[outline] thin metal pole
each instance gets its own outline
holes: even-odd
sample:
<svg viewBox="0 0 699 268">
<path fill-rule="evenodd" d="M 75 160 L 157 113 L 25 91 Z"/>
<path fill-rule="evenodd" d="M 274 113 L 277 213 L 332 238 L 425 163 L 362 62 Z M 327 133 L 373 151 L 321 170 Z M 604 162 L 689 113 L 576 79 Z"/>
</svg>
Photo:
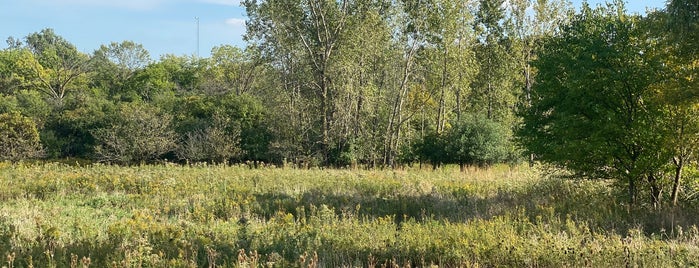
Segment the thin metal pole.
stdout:
<svg viewBox="0 0 699 268">
<path fill-rule="evenodd" d="M 196 23 L 196 28 L 197 26 L 196 33 L 197 36 L 196 41 L 196 57 L 199 58 L 200 44 L 200 26 L 199 17 L 195 17 Z"/>
</svg>

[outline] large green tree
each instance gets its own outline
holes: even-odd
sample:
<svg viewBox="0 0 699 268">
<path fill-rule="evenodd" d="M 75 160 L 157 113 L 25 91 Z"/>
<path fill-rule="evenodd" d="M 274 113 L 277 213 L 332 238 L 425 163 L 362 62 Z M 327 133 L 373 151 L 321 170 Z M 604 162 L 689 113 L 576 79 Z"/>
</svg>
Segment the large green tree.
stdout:
<svg viewBox="0 0 699 268">
<path fill-rule="evenodd" d="M 137 95 L 136 89 L 128 87 L 130 81 L 138 71 L 142 70 L 150 64 L 151 60 L 149 53 L 142 45 L 129 41 L 124 41 L 119 43 L 113 42 L 108 45 L 103 45 L 94 52 L 93 58 L 91 64 L 91 68 L 94 72 L 91 81 L 93 86 L 100 87 L 107 91 L 113 96 L 125 97 L 132 95 Z"/>
<path fill-rule="evenodd" d="M 576 15 L 558 36 L 550 38 L 543 47 L 535 64 L 538 70 L 537 80 L 532 89 L 532 105 L 524 115 L 524 127 L 519 133 L 524 146 L 542 161 L 567 168 L 579 176 L 591 178 L 612 178 L 624 181 L 628 188 L 629 202 L 634 203 L 641 187 L 645 185 L 652 204 L 659 206 L 665 169 L 673 155 L 667 143 L 668 132 L 665 123 L 665 110 L 654 86 L 659 82 L 663 68 L 662 62 L 656 57 L 655 48 L 645 28 L 638 24 L 644 19 L 637 15 L 627 16 L 621 1 L 608 6 L 593 9 L 584 3 L 580 14 Z"/>
<path fill-rule="evenodd" d="M 310 75 L 306 86 L 313 93 L 312 100 L 317 104 L 317 128 L 320 132 L 317 139 L 322 160 L 327 164 L 331 143 L 330 133 L 334 118 L 334 101 L 336 97 L 336 86 L 333 82 L 334 78 L 331 72 L 332 66 L 337 50 L 342 44 L 349 12 L 350 1 L 308 0 L 286 1 L 273 0 L 261 1 L 243 1 L 249 17 L 248 30 L 248 38 L 260 42 L 271 53 L 279 52 L 290 46 L 299 48 L 297 56 L 306 63 L 302 67 L 307 68 Z"/>
<path fill-rule="evenodd" d="M 674 0 L 669 2 L 666 10 L 649 13 L 645 26 L 655 38 L 651 39 L 664 49 L 658 50 L 658 57 L 662 58 L 666 70 L 663 82 L 658 88 L 662 91 L 662 100 L 666 105 L 668 127 L 673 134 L 670 140 L 670 147 L 674 152 L 672 160 L 674 173 L 670 198 L 673 205 L 677 205 L 681 188 L 683 183 L 683 171 L 686 167 L 696 163 L 697 146 L 699 145 L 699 96 L 698 78 L 699 74 L 699 59 L 697 45 L 699 41 L 699 3 L 695 1 Z"/>
<path fill-rule="evenodd" d="M 477 61 L 480 66 L 479 71 L 472 84 L 473 89 L 470 95 L 472 111 L 485 114 L 488 118 L 498 121 L 513 122 L 513 110 L 520 92 L 521 76 L 517 75 L 517 52 L 519 48 L 513 35 L 510 20 L 505 8 L 504 0 L 481 0 L 476 15 L 475 29 L 478 34 L 479 43 L 475 47 Z"/>
<path fill-rule="evenodd" d="M 510 144 L 508 140 L 510 133 L 509 129 L 504 125 L 487 118 L 483 114 L 464 115 L 447 134 L 446 151 L 450 158 L 450 162 L 455 163 L 460 165 L 462 171 L 468 166 L 488 167 L 494 164 L 504 162 L 508 156 Z"/>
<path fill-rule="evenodd" d="M 72 90 L 78 90 L 85 86 L 84 80 L 85 74 L 88 70 L 89 57 L 78 51 L 74 45 L 62 37 L 58 35 L 51 29 L 44 29 L 42 31 L 30 34 L 25 38 L 25 47 L 33 53 L 39 64 L 33 65 L 33 77 L 37 85 L 36 89 L 45 94 L 57 104 L 60 106 L 66 94 Z"/>
</svg>

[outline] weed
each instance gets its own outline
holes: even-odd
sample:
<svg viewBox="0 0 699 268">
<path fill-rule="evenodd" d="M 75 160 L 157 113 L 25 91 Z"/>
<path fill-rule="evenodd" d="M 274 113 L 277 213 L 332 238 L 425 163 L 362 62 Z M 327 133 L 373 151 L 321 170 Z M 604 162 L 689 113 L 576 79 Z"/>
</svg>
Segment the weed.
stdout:
<svg viewBox="0 0 699 268">
<path fill-rule="evenodd" d="M 435 171 L 413 169 L 399 170 L 304 170 L 215 165 L 118 167 L 105 165 L 77 166 L 49 163 L 0 163 L 0 251 L 5 257 L 5 267 L 410 267 L 477 267 L 504 266 L 527 267 L 573 266 L 594 267 L 643 266 L 697 266 L 699 258 L 698 200 L 684 199 L 678 208 L 654 211 L 631 209 L 618 199 L 618 190 L 610 182 L 565 180 L 541 176 L 534 168 L 500 166 L 487 170 L 475 169 L 460 173 L 457 166 Z"/>
</svg>

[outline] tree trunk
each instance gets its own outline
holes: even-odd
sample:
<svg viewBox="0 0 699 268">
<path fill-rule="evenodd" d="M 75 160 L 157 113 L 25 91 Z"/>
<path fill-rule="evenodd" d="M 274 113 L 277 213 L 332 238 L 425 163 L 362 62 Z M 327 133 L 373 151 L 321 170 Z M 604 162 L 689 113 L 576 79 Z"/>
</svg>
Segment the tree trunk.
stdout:
<svg viewBox="0 0 699 268">
<path fill-rule="evenodd" d="M 629 205 L 632 206 L 635 204 L 636 199 L 635 192 L 636 194 L 635 183 L 635 179 L 629 176 L 629 188 L 628 186 L 629 194 Z"/>
<path fill-rule="evenodd" d="M 525 58 L 524 76 L 525 82 L 526 108 L 530 108 L 532 104 L 532 99 L 531 94 L 532 88 L 531 67 L 530 65 L 532 53 L 531 49 L 525 49 L 526 53 Z M 534 154 L 529 154 L 528 160 L 529 162 L 529 166 L 532 167 L 534 166 L 534 161 L 535 159 Z"/>
<path fill-rule="evenodd" d="M 384 165 L 393 166 L 394 164 L 394 157 L 400 137 L 400 130 L 403 122 L 402 113 L 403 104 L 405 96 L 407 96 L 409 87 L 408 85 L 412 64 L 413 57 L 417 47 L 417 41 L 414 41 L 406 56 L 405 63 L 403 70 L 403 75 L 398 92 L 398 95 L 395 100 L 392 114 L 387 127 L 387 131 L 386 135 L 388 139 L 387 143 L 384 143 Z"/>
<path fill-rule="evenodd" d="M 322 126 L 321 151 L 323 158 L 322 160 L 324 165 L 327 165 L 329 161 L 329 116 L 328 89 L 326 84 L 325 77 L 323 77 L 321 87 L 321 100 Z"/>
<path fill-rule="evenodd" d="M 671 196 L 672 204 L 673 207 L 677 206 L 679 187 L 679 186 L 681 182 L 682 174 L 682 170 L 684 165 L 684 161 L 683 157 L 672 158 L 676 167 Z"/>
<path fill-rule="evenodd" d="M 657 177 L 654 175 L 648 175 L 648 180 L 650 187 L 650 194 L 651 194 L 650 198 L 651 204 L 652 204 L 654 209 L 656 210 L 660 209 L 661 203 L 661 201 L 662 189 L 660 185 L 658 185 Z"/>
<path fill-rule="evenodd" d="M 460 83 L 456 91 L 456 116 L 457 122 L 460 122 L 461 120 L 462 109 L 461 106 L 462 106 L 461 101 L 462 103 L 461 96 L 461 83 Z M 460 77 L 459 79 L 461 80 L 462 73 L 461 75 L 460 73 Z"/>
<path fill-rule="evenodd" d="M 443 60 L 443 67 L 441 81 L 440 92 L 437 122 L 437 133 L 443 132 L 445 123 L 445 88 L 447 87 L 448 55 L 448 47 L 444 49 Z"/>
<path fill-rule="evenodd" d="M 493 108 L 492 91 L 492 87 L 491 82 L 488 82 L 487 91 L 487 118 L 489 119 L 493 119 Z"/>
<path fill-rule="evenodd" d="M 462 92 L 462 88 L 464 84 L 463 79 L 464 81 L 464 68 L 460 67 L 458 69 L 458 84 L 455 91 L 456 111 L 456 118 L 457 122 L 461 122 L 462 108 Z M 461 39 L 458 43 L 458 52 L 460 56 L 464 52 L 462 48 L 462 43 Z"/>
</svg>

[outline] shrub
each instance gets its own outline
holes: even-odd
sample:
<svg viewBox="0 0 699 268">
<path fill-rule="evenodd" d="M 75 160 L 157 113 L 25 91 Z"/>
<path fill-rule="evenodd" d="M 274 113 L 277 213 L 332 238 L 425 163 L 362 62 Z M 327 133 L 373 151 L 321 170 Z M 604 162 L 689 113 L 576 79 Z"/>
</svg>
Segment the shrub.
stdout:
<svg viewBox="0 0 699 268">
<path fill-rule="evenodd" d="M 415 143 L 414 150 L 421 162 L 426 161 L 430 162 L 433 166 L 435 168 L 439 167 L 442 164 L 448 162 L 448 157 L 446 149 L 447 145 L 447 141 L 444 136 L 437 133 L 429 133 L 419 141 Z"/>
<path fill-rule="evenodd" d="M 33 117 L 36 121 L 44 120 L 43 128 L 39 128 L 42 142 L 46 149 L 49 158 L 61 158 L 68 157 L 91 158 L 94 154 L 94 149 L 97 143 L 93 135 L 94 130 L 108 127 L 114 120 L 118 107 L 110 101 L 97 89 L 79 91 L 72 94 L 72 98 L 65 99 L 61 108 L 46 111 L 42 110 L 40 104 L 32 105 L 37 112 L 23 110 L 22 112 Z M 26 107 L 32 107 L 29 105 L 22 105 Z"/>
<path fill-rule="evenodd" d="M 463 165 L 476 165 L 482 167 L 487 166 L 507 160 L 509 151 L 508 130 L 501 124 L 485 117 L 480 115 L 474 115 L 472 116 L 467 116 L 455 125 L 456 126 L 448 131 L 446 141 L 447 153 L 450 157 L 450 161 Z"/>
<path fill-rule="evenodd" d="M 39 157 L 42 153 L 42 149 L 40 143 L 39 135 L 35 124 L 30 118 L 23 116 L 16 112 L 0 114 L 0 160 L 18 160 L 26 158 L 32 158 Z"/>
<path fill-rule="evenodd" d="M 264 110 L 262 104 L 252 96 L 231 94 L 211 96 L 199 95 L 191 95 L 178 99 L 173 113 L 175 120 L 175 129 L 184 142 L 178 149 L 177 155 L 180 159 L 194 161 L 249 160 L 269 161 L 269 146 L 271 137 L 264 122 Z"/>
<path fill-rule="evenodd" d="M 218 116 L 214 116 L 214 124 L 204 129 L 196 130 L 187 133 L 183 142 L 177 148 L 176 153 L 179 159 L 195 162 L 211 161 L 220 163 L 241 156 L 243 152 L 240 147 L 240 128 L 237 124 L 233 124 Z"/>
<path fill-rule="evenodd" d="M 163 155 L 172 151 L 175 147 L 176 134 L 170 127 L 172 118 L 169 114 L 162 114 L 155 108 L 144 104 L 130 103 L 121 107 L 117 113 L 111 126 L 104 128 L 97 129 L 93 134 L 97 142 L 95 150 L 97 157 L 100 161 L 124 164 L 130 164 L 142 162 L 151 162 L 158 159 Z"/>
</svg>

